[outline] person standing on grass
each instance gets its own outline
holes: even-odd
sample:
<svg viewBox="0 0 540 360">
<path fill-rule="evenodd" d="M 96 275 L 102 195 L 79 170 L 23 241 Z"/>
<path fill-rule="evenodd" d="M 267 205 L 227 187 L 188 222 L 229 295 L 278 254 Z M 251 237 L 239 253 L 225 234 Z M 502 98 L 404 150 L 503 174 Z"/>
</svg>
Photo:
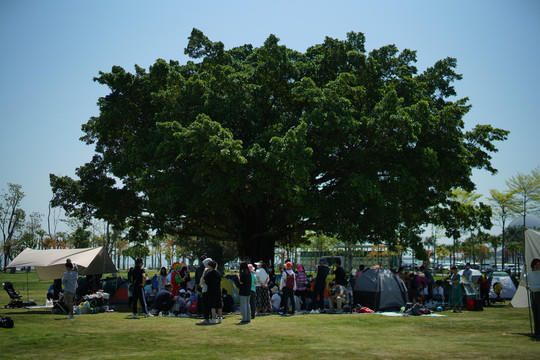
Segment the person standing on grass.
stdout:
<svg viewBox="0 0 540 360">
<path fill-rule="evenodd" d="M 256 263 L 257 268 L 255 274 L 257 278 L 256 287 L 256 305 L 258 313 L 264 315 L 271 310 L 270 299 L 270 295 L 268 287 L 270 279 L 265 262 L 259 261 L 261 262 Z"/>
<path fill-rule="evenodd" d="M 284 306 L 283 315 L 286 315 L 289 309 L 289 299 L 291 308 L 290 313 L 293 316 L 295 312 L 295 303 L 294 292 L 296 289 L 296 275 L 292 269 L 292 263 L 288 261 L 285 265 L 285 269 L 282 274 L 281 279 L 280 285 L 280 289 L 283 295 L 283 302 Z"/>
<path fill-rule="evenodd" d="M 536 258 L 531 261 L 531 269 L 526 275 L 527 284 L 526 289 L 530 292 L 531 296 L 531 308 L 533 313 L 534 321 L 534 336 L 536 339 L 540 338 L 540 259 Z"/>
<path fill-rule="evenodd" d="M 208 286 L 204 280 L 204 275 L 208 268 L 208 264 L 213 260 L 210 258 L 205 258 L 203 261 L 204 270 L 199 282 L 201 288 L 201 292 L 197 302 L 201 302 L 201 308 L 203 315 L 203 319 L 199 324 L 210 324 L 211 311 L 208 302 L 208 295 L 207 297 Z"/>
<path fill-rule="evenodd" d="M 319 310 L 323 312 L 325 308 L 324 303 L 324 293 L 326 286 L 326 280 L 328 275 L 330 271 L 328 267 L 328 264 L 325 259 L 322 259 L 317 267 L 317 272 L 315 282 L 313 289 L 312 300 L 313 310 L 321 309 Z"/>
<path fill-rule="evenodd" d="M 69 313 L 66 319 L 73 319 L 74 317 L 73 305 L 74 301 L 74 297 L 78 284 L 77 285 L 78 275 L 76 265 L 72 263 L 70 259 L 67 259 L 65 264 L 66 272 L 62 279 L 62 283 L 64 287 L 64 302 L 68 309 Z"/>
<path fill-rule="evenodd" d="M 251 315 L 251 319 L 254 319 L 257 313 L 256 300 L 256 285 L 257 281 L 258 281 L 255 273 L 256 269 L 253 264 L 248 264 L 248 267 L 251 273 L 252 281 L 251 286 L 250 303 Z"/>
<path fill-rule="evenodd" d="M 198 298 L 197 305 L 197 315 L 202 315 L 203 313 L 201 295 L 202 291 L 202 287 L 200 286 L 200 282 L 202 277 L 205 270 L 204 260 L 206 259 L 206 255 L 202 255 L 199 259 L 199 264 L 195 272 L 195 290 L 197 294 Z"/>
<path fill-rule="evenodd" d="M 456 266 L 451 266 L 451 275 L 448 280 L 449 284 L 451 285 L 449 301 L 449 306 L 452 307 L 452 312 L 457 313 L 455 312 L 461 313 L 462 301 L 462 290 L 460 282 L 460 276 Z"/>
<path fill-rule="evenodd" d="M 301 305 L 300 310 L 307 310 L 306 297 L 306 295 L 310 293 L 307 289 L 307 276 L 304 269 L 303 265 L 299 264 L 298 266 L 297 264 L 296 285 L 296 290 L 295 295 L 299 297 L 301 301 Z"/>
<path fill-rule="evenodd" d="M 133 291 L 132 307 L 133 313 L 133 318 L 138 318 L 138 303 L 140 302 L 142 308 L 144 312 L 144 317 L 150 317 L 154 316 L 149 313 L 144 292 L 144 285 L 146 284 L 147 276 L 142 266 L 143 262 L 142 258 L 137 258 L 135 262 L 135 266 L 130 273 L 129 280 L 133 286 L 132 285 Z"/>
<path fill-rule="evenodd" d="M 222 323 L 222 311 L 221 282 L 221 275 L 217 269 L 217 263 L 212 260 L 208 262 L 208 267 L 203 274 L 203 278 L 208 287 L 206 294 L 207 298 L 207 303 L 211 311 L 211 317 L 210 324 Z"/>
<path fill-rule="evenodd" d="M 477 283 L 478 287 L 480 290 L 480 296 L 483 301 L 483 306 L 487 306 L 485 307 L 491 306 L 489 298 L 490 286 L 490 280 L 485 270 L 483 270 L 481 276 L 477 279 Z"/>
<path fill-rule="evenodd" d="M 248 263 L 244 261 L 245 262 L 240 263 L 238 276 L 240 285 L 239 287 L 240 309 L 241 314 L 242 318 L 240 323 L 249 323 L 251 314 L 250 304 L 251 286 L 252 276 L 251 278 L 251 273 L 248 267 Z"/>
</svg>

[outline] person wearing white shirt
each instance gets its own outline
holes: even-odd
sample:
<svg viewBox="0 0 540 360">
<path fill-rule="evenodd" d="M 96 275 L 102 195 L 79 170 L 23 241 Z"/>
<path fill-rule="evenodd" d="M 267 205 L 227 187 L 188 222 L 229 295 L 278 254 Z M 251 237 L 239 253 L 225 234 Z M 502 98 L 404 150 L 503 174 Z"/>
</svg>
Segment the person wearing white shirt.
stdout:
<svg viewBox="0 0 540 360">
<path fill-rule="evenodd" d="M 526 275 L 526 279 L 527 289 L 531 294 L 531 308 L 533 313 L 534 321 L 534 338 L 540 338 L 540 259 L 536 258 L 531 261 L 531 270 Z"/>
<path fill-rule="evenodd" d="M 272 306 L 272 311 L 275 313 L 279 313 L 280 309 L 281 301 L 281 297 L 279 294 L 279 290 L 277 286 L 274 286 L 271 290 L 273 294 L 271 298 Z"/>
<path fill-rule="evenodd" d="M 270 278 L 266 270 L 266 266 L 264 262 L 260 261 L 261 262 L 256 263 L 257 267 L 255 274 L 257 279 L 256 286 L 256 292 L 255 303 L 258 313 L 264 315 L 271 310 L 270 296 L 268 289 L 268 285 Z"/>
</svg>

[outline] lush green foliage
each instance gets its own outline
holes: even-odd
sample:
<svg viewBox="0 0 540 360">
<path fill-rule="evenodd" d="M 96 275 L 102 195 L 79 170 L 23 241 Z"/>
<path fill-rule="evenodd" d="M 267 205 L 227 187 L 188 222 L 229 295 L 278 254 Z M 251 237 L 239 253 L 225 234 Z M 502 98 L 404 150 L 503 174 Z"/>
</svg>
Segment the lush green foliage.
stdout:
<svg viewBox="0 0 540 360">
<path fill-rule="evenodd" d="M 400 52 L 393 44 L 366 53 L 364 34 L 348 33 L 346 41 L 329 38 L 302 53 L 286 48 L 272 34 L 259 49 L 249 45 L 225 50 L 223 43 L 211 41 L 194 28 L 185 52 L 199 63 L 190 61 L 184 65 L 159 59 L 147 71 L 137 66 L 134 75 L 115 65 L 109 73 L 101 72 L 96 81 L 110 88 L 110 94 L 99 99 L 100 114 L 83 125 L 85 143 L 95 145 L 96 154 L 92 161 L 77 169 L 78 180 L 50 175 L 55 205 L 61 205 L 68 213 L 82 217 L 99 217 L 119 227 L 129 220 L 131 239 L 144 240 L 148 230 L 233 240 L 237 242 L 240 256 L 271 260 L 276 242 L 293 242 L 308 229 L 337 235 L 347 239 L 394 243 L 400 238 L 407 245 L 418 245 L 417 228 L 430 221 L 429 209 L 448 200 L 451 189 L 459 187 L 472 192 L 471 172 L 474 168 L 495 171 L 491 166 L 489 152 L 497 151 L 492 142 L 505 139 L 507 132 L 484 124 L 465 132 L 463 118 L 469 109 L 466 99 L 455 99 L 454 81 L 462 78 L 455 71 L 456 59 L 446 58 L 419 74 L 415 66 L 416 52 L 407 49 Z"/>
</svg>

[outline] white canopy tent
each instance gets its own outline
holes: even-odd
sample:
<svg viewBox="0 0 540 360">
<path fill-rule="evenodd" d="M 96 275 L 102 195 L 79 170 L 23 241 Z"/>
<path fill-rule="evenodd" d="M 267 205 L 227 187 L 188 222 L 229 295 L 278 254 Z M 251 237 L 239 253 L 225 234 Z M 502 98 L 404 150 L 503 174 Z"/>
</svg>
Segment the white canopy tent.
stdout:
<svg viewBox="0 0 540 360">
<path fill-rule="evenodd" d="M 27 248 L 16 257 L 6 268 L 34 266 L 39 279 L 42 280 L 52 280 L 62 278 L 66 271 L 65 264 L 67 258 L 71 259 L 72 263 L 76 264 L 79 275 L 94 275 L 108 273 L 113 273 L 118 271 L 116 267 L 109 256 L 105 251 L 103 247 L 96 248 L 74 249 L 59 249 L 35 250 Z"/>
<path fill-rule="evenodd" d="M 531 270 L 530 269 L 530 265 L 531 261 L 535 258 L 540 258 L 540 232 L 529 229 L 525 230 L 525 263 L 527 266 L 527 271 Z M 511 302 L 512 306 L 518 308 L 525 308 L 529 306 L 528 296 L 528 292 L 525 287 L 526 283 L 524 276 L 525 272 L 523 271 L 520 273 L 522 274 L 520 279 L 518 288 Z"/>
</svg>

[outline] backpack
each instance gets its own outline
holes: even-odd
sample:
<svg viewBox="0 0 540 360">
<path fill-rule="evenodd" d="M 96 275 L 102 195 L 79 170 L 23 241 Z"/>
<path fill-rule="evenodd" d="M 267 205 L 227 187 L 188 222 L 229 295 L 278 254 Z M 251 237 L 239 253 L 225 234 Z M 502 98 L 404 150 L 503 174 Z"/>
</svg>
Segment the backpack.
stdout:
<svg viewBox="0 0 540 360">
<path fill-rule="evenodd" d="M 0 329 L 1 327 L 8 328 L 13 328 L 14 326 L 14 321 L 9 317 L 0 316 Z"/>
<path fill-rule="evenodd" d="M 404 314 L 418 316 L 420 315 L 421 304 L 419 303 L 407 303 L 406 306 L 404 313 Z"/>
<path fill-rule="evenodd" d="M 288 274 L 286 271 L 286 287 L 290 289 L 293 289 L 294 287 L 294 274 Z"/>
<path fill-rule="evenodd" d="M 191 298 L 191 304 L 190 302 L 189 312 L 193 313 L 197 313 L 197 304 L 198 300 L 196 295 L 193 295 Z"/>
</svg>

